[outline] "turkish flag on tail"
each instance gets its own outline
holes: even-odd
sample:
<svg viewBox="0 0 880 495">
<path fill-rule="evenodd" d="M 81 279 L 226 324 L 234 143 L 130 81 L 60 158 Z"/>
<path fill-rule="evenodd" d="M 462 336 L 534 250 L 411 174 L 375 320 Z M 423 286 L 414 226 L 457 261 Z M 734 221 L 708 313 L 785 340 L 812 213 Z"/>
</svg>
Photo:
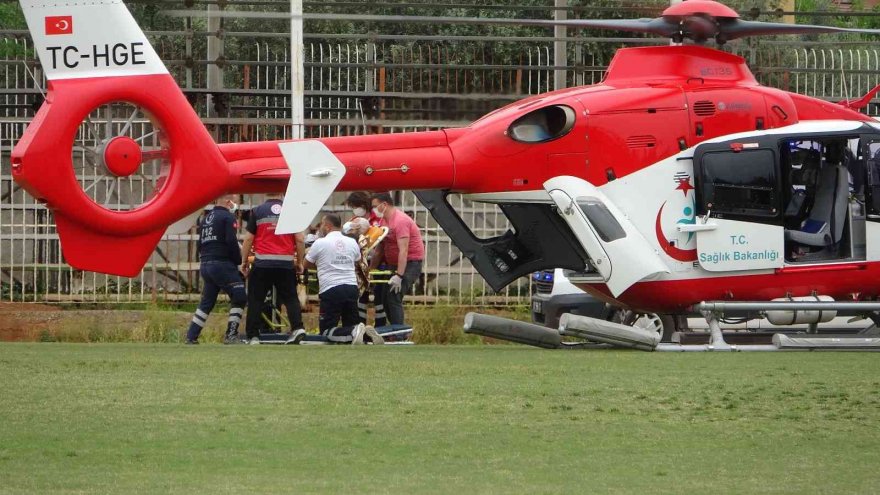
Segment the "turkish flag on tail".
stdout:
<svg viewBox="0 0 880 495">
<path fill-rule="evenodd" d="M 73 29 L 72 16 L 47 16 L 45 19 L 45 35 L 58 35 L 73 34 Z"/>
</svg>

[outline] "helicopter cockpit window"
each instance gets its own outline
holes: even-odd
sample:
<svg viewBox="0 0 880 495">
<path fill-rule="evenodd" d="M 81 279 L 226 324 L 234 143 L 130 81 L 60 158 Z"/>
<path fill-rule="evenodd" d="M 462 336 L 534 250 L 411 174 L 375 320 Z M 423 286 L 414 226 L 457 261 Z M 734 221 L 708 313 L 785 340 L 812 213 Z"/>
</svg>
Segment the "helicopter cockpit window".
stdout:
<svg viewBox="0 0 880 495">
<path fill-rule="evenodd" d="M 776 217 L 777 211 L 777 177 L 774 153 L 766 149 L 708 153 L 702 159 L 701 176 L 703 208 L 714 212 Z"/>
<path fill-rule="evenodd" d="M 556 105 L 537 109 L 519 118 L 511 124 L 508 130 L 508 136 L 517 141 L 527 143 L 540 143 L 559 138 L 567 134 L 574 125 L 576 116 L 572 108 L 561 105 Z"/>
</svg>

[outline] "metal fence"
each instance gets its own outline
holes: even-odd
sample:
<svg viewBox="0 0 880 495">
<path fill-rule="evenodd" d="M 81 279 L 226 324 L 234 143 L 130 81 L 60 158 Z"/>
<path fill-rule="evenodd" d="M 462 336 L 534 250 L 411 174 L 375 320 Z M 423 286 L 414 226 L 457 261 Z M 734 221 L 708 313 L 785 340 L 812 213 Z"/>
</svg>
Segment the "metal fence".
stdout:
<svg viewBox="0 0 880 495">
<path fill-rule="evenodd" d="M 533 40 L 437 40 L 313 42 L 305 46 L 306 119 L 305 136 L 316 137 L 423 130 L 464 125 L 491 110 L 524 96 L 554 89 L 553 39 L 537 38 Z M 8 156 L 41 101 L 42 75 L 30 56 L 29 40 L 18 33 L 0 35 L 0 45 L 7 48 L 0 64 L 0 298 L 9 301 L 110 301 L 127 302 L 192 300 L 199 290 L 194 230 L 178 235 L 165 235 L 140 276 L 131 279 L 75 271 L 64 263 L 51 213 L 18 188 L 12 180 Z M 205 89 L 205 69 L 218 61 L 199 60 L 192 52 L 179 53 L 179 44 L 158 42 L 157 49 L 219 142 L 289 138 L 292 134 L 290 122 L 290 53 L 258 39 L 244 50 L 246 60 L 224 61 L 225 89 Z M 747 57 L 761 83 L 829 99 L 856 98 L 880 82 L 880 55 L 875 48 L 763 43 L 755 45 L 733 44 L 733 50 Z M 530 294 L 531 280 L 526 277 L 495 295 L 410 192 L 402 192 L 401 207 L 416 219 L 427 245 L 424 282 L 417 288 L 416 301 L 461 304 L 521 304 Z M 596 46 L 653 43 L 657 40 L 589 39 L 569 39 L 566 85 L 599 83 L 608 63 Z M 495 205 L 474 204 L 455 196 L 450 200 L 478 237 L 501 235 L 510 226 Z M 76 141 L 80 147 L 95 145 L 97 138 L 85 122 Z M 133 138 L 149 135 L 149 121 L 137 118 L 132 124 Z M 91 183 L 85 156 L 78 156 L 84 189 Z M 94 189 L 96 200 L 112 200 L 107 184 Z M 327 210 L 341 211 L 342 196 L 337 194 L 328 202 Z M 99 111 L 92 115 L 95 126 L 105 125 L 106 118 Z M 245 207 L 261 200 L 257 197 L 245 197 Z M 868 113 L 877 114 L 880 106 L 872 103 Z M 141 184 L 140 194 L 149 189 Z"/>
<path fill-rule="evenodd" d="M 315 94 L 307 95 L 306 135 L 310 137 L 424 130 L 466 124 L 473 117 L 523 94 L 547 91 L 552 83 L 548 48 L 525 48 L 518 61 L 492 59 L 492 52 L 472 50 L 466 55 L 474 64 L 458 64 L 447 51 L 431 45 L 404 47 L 376 44 L 311 44 L 306 47 L 306 89 Z M 51 213 L 12 182 L 8 156 L 39 104 L 45 83 L 30 58 L 29 40 L 7 37 L 0 42 L 15 47 L 2 62 L 2 95 L 0 112 L 0 279 L 2 300 L 42 302 L 124 302 L 192 300 L 199 291 L 194 229 L 184 234 L 165 235 L 140 276 L 131 279 L 74 270 L 64 263 Z M 254 44 L 252 63 L 242 64 L 242 91 L 226 93 L 227 115 L 203 119 L 219 141 L 282 139 L 290 137 L 289 54 L 273 52 L 268 44 Z M 461 304 L 522 304 L 530 290 L 530 280 L 525 277 L 498 294 L 494 294 L 410 192 L 400 193 L 401 207 L 415 218 L 422 231 L 428 253 L 423 277 L 413 301 Z M 509 228 L 504 215 L 493 205 L 473 204 L 459 197 L 451 199 L 462 216 L 480 237 L 498 236 Z M 122 189 L 114 189 L 112 183 L 96 182 L 97 172 L 90 167 L 85 155 L 75 153 L 74 160 L 83 189 L 98 203 L 117 201 Z M 90 127 L 105 128 L 108 124 L 107 114 L 99 108 L 82 127 L 75 144 L 78 148 L 97 147 L 101 137 Z M 140 117 L 131 123 L 131 136 L 136 139 L 151 135 L 151 123 Z M 145 200 L 151 190 L 140 182 L 125 199 L 134 205 Z M 337 194 L 328 202 L 327 211 L 341 211 L 342 195 Z M 456 120 L 431 118 L 435 112 L 458 116 Z M 258 197 L 245 197 L 244 208 L 262 200 Z M 206 107 L 196 93 L 196 108 L 205 113 Z M 126 123 L 117 118 L 111 124 L 116 132 Z M 390 94 L 389 100 L 368 95 L 376 93 Z M 186 74 L 172 70 L 184 81 Z M 497 97 L 504 90 L 511 95 Z"/>
</svg>

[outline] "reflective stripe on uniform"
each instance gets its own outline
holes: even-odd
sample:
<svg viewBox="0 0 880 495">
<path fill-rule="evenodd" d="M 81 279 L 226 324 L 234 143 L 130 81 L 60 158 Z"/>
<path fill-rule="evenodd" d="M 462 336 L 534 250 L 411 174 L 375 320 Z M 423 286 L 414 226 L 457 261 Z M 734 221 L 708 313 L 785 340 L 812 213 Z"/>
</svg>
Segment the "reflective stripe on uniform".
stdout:
<svg viewBox="0 0 880 495">
<path fill-rule="evenodd" d="M 262 254 L 258 253 L 255 255 L 255 259 L 260 260 L 267 260 L 288 261 L 292 261 L 296 258 L 292 255 L 284 255 L 266 254 Z"/>
<path fill-rule="evenodd" d="M 270 216 L 272 217 L 268 217 L 257 219 L 256 221 L 256 225 L 269 224 L 277 224 L 278 222 L 279 217 L 277 216 Z"/>
<path fill-rule="evenodd" d="M 334 333 L 337 331 L 346 331 L 342 328 L 336 327 L 325 332 L 324 335 L 329 341 L 337 343 L 349 343 L 353 341 L 353 337 L 350 333 L 338 336 Z"/>
</svg>

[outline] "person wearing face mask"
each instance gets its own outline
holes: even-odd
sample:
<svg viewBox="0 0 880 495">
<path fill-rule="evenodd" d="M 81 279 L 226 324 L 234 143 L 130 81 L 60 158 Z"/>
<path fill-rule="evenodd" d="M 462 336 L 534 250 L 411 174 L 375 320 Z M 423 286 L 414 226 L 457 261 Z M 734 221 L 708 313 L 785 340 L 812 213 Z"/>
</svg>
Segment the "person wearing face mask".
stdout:
<svg viewBox="0 0 880 495">
<path fill-rule="evenodd" d="M 424 252 L 424 247 L 420 231 L 412 218 L 402 211 L 396 208 L 390 193 L 384 192 L 373 195 L 372 200 L 373 212 L 380 220 L 380 225 L 388 227 L 390 232 L 379 246 L 370 266 L 377 266 L 384 261 L 393 274 L 387 285 L 387 292 L 385 298 L 385 308 L 389 322 L 393 325 L 404 325 L 403 297 L 414 285 L 421 275 Z"/>
<path fill-rule="evenodd" d="M 356 191 L 349 194 L 345 201 L 345 205 L 351 209 L 353 216 L 349 222 L 353 228 L 350 235 L 357 236 L 366 233 L 362 219 L 367 221 L 365 227 L 379 226 L 379 218 L 372 214 L 371 207 L 371 197 L 367 193 L 360 191 Z"/>
<path fill-rule="evenodd" d="M 237 236 L 237 222 L 234 212 L 238 209 L 237 195 L 224 195 L 217 200 L 212 210 L 208 211 L 198 224 L 199 234 L 200 273 L 204 281 L 200 302 L 187 331 L 186 344 L 197 344 L 201 332 L 221 290 L 229 295 L 231 303 L 224 343 L 231 344 L 241 342 L 238 333 L 238 329 L 247 300 L 243 277 L 237 268 L 241 263 L 241 256 Z"/>
<path fill-rule="evenodd" d="M 346 206 L 350 207 L 354 218 L 346 225 L 350 225 L 349 231 L 343 233 L 357 239 L 361 235 L 366 234 L 370 227 L 379 227 L 380 220 L 371 210 L 371 196 L 364 192 L 357 191 L 349 194 L 345 201 Z M 358 300 L 358 310 L 360 321 L 365 324 L 368 322 L 368 312 L 371 291 L 373 296 L 373 304 L 375 311 L 374 323 L 376 327 L 382 327 L 387 324 L 387 320 L 384 302 L 385 290 L 384 284 L 375 284 L 371 287 L 367 280 L 362 280 L 363 290 Z M 379 270 L 384 270 L 385 267 L 376 265 Z"/>
<path fill-rule="evenodd" d="M 315 241 L 305 258 L 305 267 L 317 270 L 319 289 L 320 310 L 319 325 L 321 333 L 328 341 L 335 343 L 363 344 L 364 334 L 369 331 L 373 343 L 381 343 L 381 338 L 369 327 L 360 322 L 358 316 L 358 284 L 355 267 L 361 258 L 361 251 L 357 241 L 341 233 L 342 222 L 339 216 L 331 213 L 323 216 L 320 225 L 321 238 Z M 337 326 L 341 320 L 342 326 Z"/>
</svg>

